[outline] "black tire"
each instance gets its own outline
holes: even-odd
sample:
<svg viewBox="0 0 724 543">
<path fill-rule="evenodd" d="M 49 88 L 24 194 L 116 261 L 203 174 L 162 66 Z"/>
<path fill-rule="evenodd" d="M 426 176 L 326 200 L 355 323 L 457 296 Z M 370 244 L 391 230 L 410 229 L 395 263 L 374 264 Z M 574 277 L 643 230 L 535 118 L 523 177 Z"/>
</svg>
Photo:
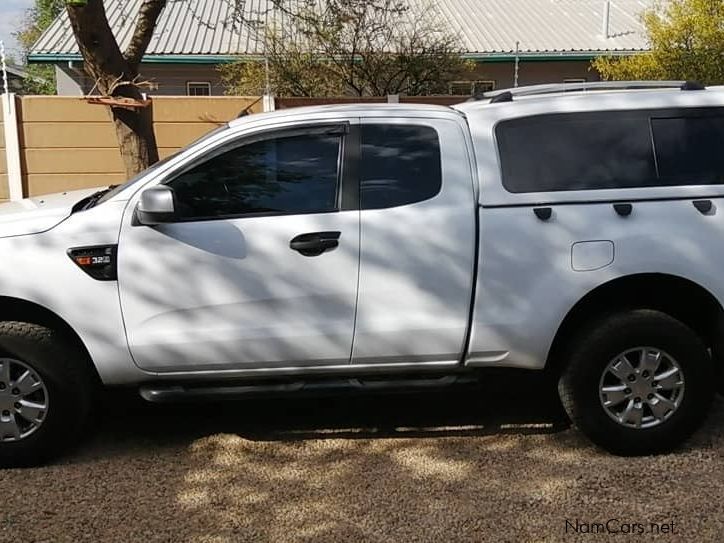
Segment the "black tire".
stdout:
<svg viewBox="0 0 724 543">
<path fill-rule="evenodd" d="M 60 455 L 77 443 L 89 420 L 94 396 L 95 382 L 78 350 L 60 334 L 53 330 L 39 325 L 20 322 L 0 322 L 0 357 L 18 360 L 36 372 L 47 389 L 48 407 L 42 422 L 35 432 L 22 439 L 14 441 L 0 440 L 0 468 L 36 466 Z"/>
<path fill-rule="evenodd" d="M 679 321 L 664 313 L 651 310 L 631 310 L 602 318 L 584 329 L 572 342 L 566 358 L 566 365 L 559 381 L 559 393 L 564 408 L 571 420 L 592 442 L 612 453 L 626 456 L 655 454 L 669 451 L 683 442 L 700 426 L 706 417 L 714 394 L 714 367 L 705 345 L 696 333 Z M 608 364 L 621 353 L 638 347 L 652 347 L 664 351 L 677 361 L 683 374 L 685 387 L 679 407 L 657 426 L 646 428 L 633 428 L 619 423 L 609 416 L 599 397 L 601 379 Z"/>
</svg>

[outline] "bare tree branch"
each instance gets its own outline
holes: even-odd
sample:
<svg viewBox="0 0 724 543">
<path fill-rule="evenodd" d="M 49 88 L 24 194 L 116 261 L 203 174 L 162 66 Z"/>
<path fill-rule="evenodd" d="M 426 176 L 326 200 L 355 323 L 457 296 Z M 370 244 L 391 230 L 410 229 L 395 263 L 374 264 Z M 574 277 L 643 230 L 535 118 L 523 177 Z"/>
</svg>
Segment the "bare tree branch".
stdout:
<svg viewBox="0 0 724 543">
<path fill-rule="evenodd" d="M 401 93 L 445 92 L 449 81 L 462 78 L 471 65 L 462 59 L 458 36 L 449 28 L 440 29 L 437 8 L 433 5 L 414 10 L 399 0 L 326 0 L 320 3 L 316 0 L 269 0 L 272 6 L 254 16 L 245 0 L 237 0 L 237 17 L 265 46 L 265 59 L 269 67 L 270 79 L 277 94 L 282 95 L 310 94 L 320 96 L 354 94 L 359 96 Z M 262 88 L 257 78 L 264 72 L 243 61 L 222 68 L 223 79 L 231 92 L 246 93 Z"/>
<path fill-rule="evenodd" d="M 122 53 L 108 21 L 103 0 L 88 0 L 86 4 L 66 4 L 73 31 L 84 61 L 83 65 L 86 72 L 95 82 L 99 91 L 103 96 L 118 98 L 114 103 L 137 103 L 143 100 L 139 87 L 138 70 L 138 62 L 130 62 Z M 150 108 L 132 109 L 117 106 L 110 102 L 109 112 L 114 124 L 121 154 L 129 178 L 158 160 L 158 153 L 151 115 Z M 145 32 L 152 33 L 158 13 L 154 18 L 142 17 Z M 140 60 L 150 38 L 146 38 L 145 44 L 139 41 L 136 50 Z M 151 2 L 146 0 L 144 8 Z"/>
<path fill-rule="evenodd" d="M 135 30 L 128 47 L 123 55 L 129 64 L 136 66 L 140 63 L 145 54 L 154 32 L 159 17 L 168 0 L 145 0 L 139 9 Z"/>
<path fill-rule="evenodd" d="M 82 6 L 68 4 L 66 8 L 68 12 L 71 24 L 81 53 L 85 61 L 85 67 L 91 77 L 98 81 L 99 90 L 104 94 L 108 93 L 110 81 L 106 82 L 109 75 L 114 79 L 121 76 L 134 77 L 135 73 L 127 73 L 127 64 L 120 50 L 110 27 L 102 0 L 89 0 L 87 4 Z"/>
</svg>

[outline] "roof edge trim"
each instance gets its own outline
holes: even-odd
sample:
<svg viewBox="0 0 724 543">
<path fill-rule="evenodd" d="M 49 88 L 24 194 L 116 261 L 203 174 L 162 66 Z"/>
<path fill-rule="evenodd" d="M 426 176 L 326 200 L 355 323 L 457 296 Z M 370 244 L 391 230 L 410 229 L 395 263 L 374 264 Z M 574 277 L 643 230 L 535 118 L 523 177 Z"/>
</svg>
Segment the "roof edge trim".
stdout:
<svg viewBox="0 0 724 543">
<path fill-rule="evenodd" d="M 142 63 L 151 64 L 223 64 L 245 59 L 250 60 L 261 60 L 259 56 L 245 55 L 234 56 L 230 55 L 147 55 L 143 58 Z M 76 62 L 82 62 L 84 58 L 79 54 L 71 54 L 30 53 L 27 58 L 28 63 L 45 63 Z"/>
<path fill-rule="evenodd" d="M 148 64 L 220 64 L 229 63 L 240 60 L 259 61 L 263 60 L 262 55 L 220 55 L 206 54 L 202 55 L 184 54 L 176 54 L 172 55 L 146 55 L 141 62 Z M 518 54 L 517 58 L 521 61 L 546 61 L 565 60 L 574 61 L 591 60 L 603 56 L 628 56 L 643 53 L 647 50 L 611 50 L 607 51 L 559 51 L 523 52 Z M 27 58 L 28 63 L 54 63 L 83 60 L 80 54 L 66 53 L 62 54 L 42 53 L 30 53 Z M 467 53 L 460 55 L 464 58 L 480 62 L 514 62 L 517 56 L 513 53 L 505 52 L 496 52 L 494 53 Z"/>
<path fill-rule="evenodd" d="M 608 50 L 604 51 L 559 51 L 523 52 L 517 54 L 508 52 L 502 53 L 467 53 L 462 55 L 463 58 L 480 62 L 514 62 L 517 56 L 519 61 L 570 61 L 593 60 L 600 57 L 611 56 L 628 56 L 646 53 L 648 50 Z"/>
</svg>

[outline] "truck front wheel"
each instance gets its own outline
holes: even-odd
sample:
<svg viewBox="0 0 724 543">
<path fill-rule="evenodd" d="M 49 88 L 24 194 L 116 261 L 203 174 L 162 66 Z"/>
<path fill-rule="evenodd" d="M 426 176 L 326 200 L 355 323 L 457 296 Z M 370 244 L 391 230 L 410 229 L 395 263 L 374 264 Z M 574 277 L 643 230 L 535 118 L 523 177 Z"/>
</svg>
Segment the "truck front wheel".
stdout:
<svg viewBox="0 0 724 543">
<path fill-rule="evenodd" d="M 89 418 L 94 383 L 84 365 L 79 363 L 80 353 L 57 332 L 40 325 L 21 322 L 0 322 L 0 468 L 34 466 L 55 457 L 77 441 Z"/>
<path fill-rule="evenodd" d="M 576 338 L 568 352 L 567 363 L 559 381 L 559 391 L 562 403 L 574 425 L 595 443 L 610 452 L 622 455 L 654 454 L 670 450 L 690 436 L 701 424 L 705 418 L 714 395 L 714 368 L 706 347 L 697 334 L 681 322 L 662 312 L 642 309 L 613 314 L 593 323 Z"/>
</svg>

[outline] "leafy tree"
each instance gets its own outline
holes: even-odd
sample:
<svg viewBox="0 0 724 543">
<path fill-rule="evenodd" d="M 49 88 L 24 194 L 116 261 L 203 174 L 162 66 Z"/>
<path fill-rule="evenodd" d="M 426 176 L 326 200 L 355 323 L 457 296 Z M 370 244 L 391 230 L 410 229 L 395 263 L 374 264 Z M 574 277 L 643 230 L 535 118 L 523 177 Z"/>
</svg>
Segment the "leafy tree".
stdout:
<svg viewBox="0 0 724 543">
<path fill-rule="evenodd" d="M 243 60 L 219 68 L 229 94 L 261 94 L 268 87 L 283 96 L 337 96 L 346 94 L 383 96 L 389 94 L 423 95 L 446 92 L 449 81 L 460 78 L 474 65 L 462 59 L 458 37 L 437 22 L 431 15 L 436 8 L 431 4 L 425 9 L 412 9 L 409 4 L 395 0 L 330 0 L 320 3 L 315 0 L 271 0 L 269 10 L 253 14 L 238 12 L 241 22 L 264 47 L 264 62 Z"/>
<path fill-rule="evenodd" d="M 610 57 L 598 59 L 593 62 L 594 68 L 599 71 L 604 79 L 625 80 L 647 79 L 656 80 L 697 80 L 705 84 L 724 84 L 724 2 L 720 0 L 670 0 L 644 13 L 643 21 L 651 48 L 649 52 L 631 56 L 614 58 Z"/>
<path fill-rule="evenodd" d="M 33 45 L 44 31 L 48 28 L 63 9 L 63 0 L 35 0 L 33 6 L 26 13 L 21 28 L 14 35 L 26 56 Z M 32 64 L 27 66 L 26 70 L 28 75 L 23 84 L 22 92 L 26 94 L 55 94 L 56 90 L 54 68 L 49 65 Z"/>
</svg>

